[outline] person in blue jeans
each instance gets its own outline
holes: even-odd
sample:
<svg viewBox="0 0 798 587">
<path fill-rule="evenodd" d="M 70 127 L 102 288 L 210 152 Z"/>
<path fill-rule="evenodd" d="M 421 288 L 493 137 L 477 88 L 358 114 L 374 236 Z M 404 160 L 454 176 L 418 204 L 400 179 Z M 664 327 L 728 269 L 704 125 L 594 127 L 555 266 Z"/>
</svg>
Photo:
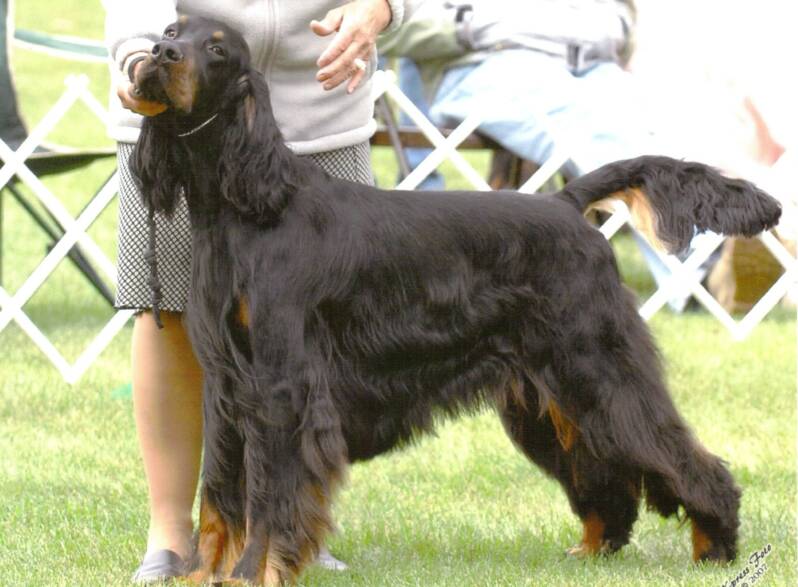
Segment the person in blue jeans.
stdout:
<svg viewBox="0 0 798 587">
<path fill-rule="evenodd" d="M 558 151 L 568 154 L 563 169 L 566 175 L 579 176 L 612 161 L 653 153 L 679 155 L 661 144 L 650 130 L 651 120 L 644 94 L 624 66 L 631 53 L 636 10 L 629 0 L 530 0 L 520 3 L 509 0 L 473 0 L 461 3 L 433 0 L 425 4 L 401 29 L 379 42 L 382 54 L 414 60 L 423 81 L 423 92 L 415 91 L 416 103 L 427 101 L 431 120 L 439 126 L 454 127 L 472 113 L 482 114 L 478 130 L 521 158 L 542 164 Z M 671 274 L 646 241 L 635 235 L 655 279 L 660 283 Z M 675 295 L 669 303 L 676 311 L 683 309 L 690 295 Z"/>
<path fill-rule="evenodd" d="M 402 91 L 427 118 L 431 117 L 428 103 L 424 96 L 423 83 L 417 65 L 412 60 L 405 58 L 399 58 L 397 64 L 398 84 Z M 416 188 L 420 190 L 442 190 L 446 187 L 443 176 L 438 170 L 434 170 L 425 178 L 421 182 Z M 431 148 L 408 148 L 404 149 L 408 164 L 411 170 L 415 168 L 432 152 Z M 406 113 L 402 111 L 399 115 L 399 125 L 404 126 L 412 126 L 414 123 Z"/>
</svg>

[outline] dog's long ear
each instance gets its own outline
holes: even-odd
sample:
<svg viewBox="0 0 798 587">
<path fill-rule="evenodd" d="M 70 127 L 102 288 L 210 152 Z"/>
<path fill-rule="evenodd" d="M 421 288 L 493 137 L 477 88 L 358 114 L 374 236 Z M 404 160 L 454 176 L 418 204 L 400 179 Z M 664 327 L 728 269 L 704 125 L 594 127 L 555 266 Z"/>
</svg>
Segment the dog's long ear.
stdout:
<svg viewBox="0 0 798 587">
<path fill-rule="evenodd" d="M 262 224 L 272 225 L 278 222 L 282 213 L 296 190 L 297 183 L 295 167 L 290 159 L 294 156 L 285 144 L 272 114 L 268 88 L 264 79 L 258 72 L 250 71 L 240 78 L 232 122 L 225 128 L 221 156 L 220 167 L 222 196 L 232 203 L 241 214 Z"/>
<path fill-rule="evenodd" d="M 129 161 L 131 171 L 148 209 L 169 215 L 173 213 L 183 186 L 181 180 L 182 174 L 177 162 L 173 144 L 174 139 L 164 135 L 161 124 L 150 118 L 145 118 L 138 141 Z"/>
</svg>

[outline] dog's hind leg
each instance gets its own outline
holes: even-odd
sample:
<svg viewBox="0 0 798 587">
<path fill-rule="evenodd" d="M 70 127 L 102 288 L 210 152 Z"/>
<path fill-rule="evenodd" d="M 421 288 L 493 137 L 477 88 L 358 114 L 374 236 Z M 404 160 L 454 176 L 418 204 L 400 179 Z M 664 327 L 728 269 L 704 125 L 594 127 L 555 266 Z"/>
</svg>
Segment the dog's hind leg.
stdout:
<svg viewBox="0 0 798 587">
<path fill-rule="evenodd" d="M 664 516 L 675 514 L 681 504 L 692 525 L 693 545 L 693 557 L 694 561 L 709 560 L 727 562 L 735 559 L 741 493 L 722 460 L 708 452 L 697 440 L 675 410 L 662 382 L 635 381 L 633 376 L 620 385 L 626 385 L 622 400 L 606 402 L 606 412 L 596 414 L 590 425 L 597 451 L 608 455 L 611 460 L 632 463 L 641 470 L 647 504 Z"/>
<path fill-rule="evenodd" d="M 559 362 L 556 393 L 570 406 L 569 415 L 578 426 L 580 441 L 599 462 L 623 466 L 641 474 L 649 505 L 664 515 L 675 514 L 681 504 L 693 525 L 694 560 L 729 561 L 735 559 L 740 492 L 727 468 L 719 458 L 709 453 L 695 438 L 678 413 L 665 387 L 657 356 L 645 326 L 632 306 L 626 319 L 614 322 L 592 339 L 589 331 L 584 331 L 553 363 Z"/>
<path fill-rule="evenodd" d="M 500 416 L 510 438 L 525 455 L 560 483 L 568 497 L 572 509 L 579 517 L 583 526 L 583 536 L 580 544 L 568 550 L 570 555 L 581 556 L 615 552 L 628 543 L 632 527 L 637 517 L 640 494 L 640 476 L 629 470 L 599 462 L 586 451 L 579 437 L 579 431 L 548 394 L 540 394 L 537 387 L 527 378 L 516 380 L 498 402 Z"/>
<path fill-rule="evenodd" d="M 738 515 L 741 493 L 732 476 L 722 460 L 707 451 L 686 431 L 668 440 L 670 452 L 673 456 L 673 466 L 670 472 L 647 470 L 643 477 L 646 502 L 650 508 L 667 517 L 678 513 L 679 506 L 683 507 L 692 527 L 692 556 L 694 561 L 709 561 L 728 562 L 736 559 L 737 549 L 736 542 L 739 523 Z"/>
</svg>

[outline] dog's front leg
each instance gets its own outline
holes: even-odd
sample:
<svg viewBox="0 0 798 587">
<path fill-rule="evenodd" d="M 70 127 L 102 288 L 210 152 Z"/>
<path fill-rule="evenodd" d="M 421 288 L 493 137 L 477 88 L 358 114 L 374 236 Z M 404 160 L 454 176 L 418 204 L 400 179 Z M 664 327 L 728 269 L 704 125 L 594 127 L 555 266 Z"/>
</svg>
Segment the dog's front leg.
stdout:
<svg viewBox="0 0 798 587">
<path fill-rule="evenodd" d="M 251 584 L 272 586 L 294 581 L 322 539 L 323 529 L 320 524 L 313 524 L 312 520 L 320 515 L 320 504 L 311 502 L 309 492 L 312 482 L 302 461 L 300 443 L 295 427 L 275 425 L 257 417 L 248 419 L 245 449 L 246 499 L 246 538 L 242 554 L 232 573 L 232 578 Z"/>
<path fill-rule="evenodd" d="M 248 325 L 252 347 L 253 386 L 236 397 L 236 404 L 241 406 L 242 416 L 240 428 L 243 436 L 246 498 L 246 539 L 243 553 L 231 575 L 252 584 L 273 585 L 294 581 L 316 554 L 333 525 L 330 513 L 330 503 L 334 492 L 343 478 L 347 462 L 347 453 L 339 419 L 328 387 L 327 364 L 312 336 L 307 318 L 299 307 L 274 307 L 261 296 L 261 303 L 250 308 Z M 280 293 L 276 299 L 290 299 L 290 294 Z"/>
<path fill-rule="evenodd" d="M 224 500 L 219 497 L 222 492 L 204 485 L 201 491 L 199 525 L 194 556 L 190 566 L 189 580 L 200 585 L 208 580 L 221 581 L 230 576 L 234 565 L 239 558 L 243 549 L 244 533 L 243 524 L 233 523 L 221 512 L 220 503 Z"/>
<path fill-rule="evenodd" d="M 329 417 L 323 417 L 324 402 L 319 403 L 305 387 L 303 391 L 283 382 L 273 388 L 262 412 L 247 416 L 244 427 L 245 433 L 244 461 L 246 480 L 246 540 L 241 558 L 232 573 L 232 577 L 252 584 L 273 586 L 295 581 L 317 553 L 333 526 L 330 510 L 330 502 L 342 476 L 345 463 L 345 451 L 339 427 L 335 426 L 331 432 Z M 297 395 L 305 398 L 305 404 L 299 412 L 287 409 L 288 404 L 294 405 Z"/>
<path fill-rule="evenodd" d="M 210 579 L 224 579 L 230 576 L 234 565 L 240 557 L 243 548 L 245 524 L 244 517 L 245 500 L 243 482 L 243 440 L 233 424 L 233 415 L 223 411 L 224 404 L 216 390 L 232 391 L 233 385 L 227 380 L 206 372 L 203 403 L 204 419 L 204 449 L 199 527 L 194 557 L 191 562 L 189 579 L 197 583 L 202 583 Z M 216 386 L 216 380 L 221 380 L 223 387 Z"/>
</svg>

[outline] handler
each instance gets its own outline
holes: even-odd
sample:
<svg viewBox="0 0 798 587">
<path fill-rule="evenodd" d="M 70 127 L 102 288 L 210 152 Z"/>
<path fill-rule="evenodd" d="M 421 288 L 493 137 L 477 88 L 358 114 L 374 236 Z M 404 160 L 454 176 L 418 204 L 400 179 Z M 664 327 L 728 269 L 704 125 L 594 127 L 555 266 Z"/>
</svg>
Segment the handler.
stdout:
<svg viewBox="0 0 798 587">
<path fill-rule="evenodd" d="M 282 0 L 211 2 L 205 0 L 143 1 L 106 0 L 106 40 L 112 60 L 111 136 L 118 142 L 120 193 L 117 307 L 138 310 L 133 332 L 132 357 L 134 414 L 149 492 L 150 521 L 146 553 L 132 580 L 142 584 L 182 575 L 192 536 L 192 507 L 198 480 L 202 441 L 201 374 L 181 319 L 189 288 L 191 247 L 188 213 L 184 200 L 171 219 L 156 217 L 158 240 L 156 247 L 162 291 L 161 309 L 165 328 L 159 332 L 152 315 L 149 270 L 143 255 L 147 247 L 147 213 L 131 176 L 128 160 L 138 136 L 142 115 L 153 116 L 167 109 L 163 104 L 139 100 L 132 94 L 134 72 L 168 24 L 177 20 L 177 14 L 199 15 L 223 21 L 243 33 L 251 49 L 254 66 L 267 77 L 276 121 L 290 147 L 299 155 L 307 156 L 334 176 L 364 183 L 373 183 L 368 140 L 375 130 L 369 80 L 376 66 L 375 40 L 379 33 L 398 29 L 411 2 L 402 0 L 358 0 L 338 7 L 339 1 L 323 0 L 292 2 Z M 323 549 L 317 561 L 327 568 L 341 570 L 347 567 Z"/>
</svg>

